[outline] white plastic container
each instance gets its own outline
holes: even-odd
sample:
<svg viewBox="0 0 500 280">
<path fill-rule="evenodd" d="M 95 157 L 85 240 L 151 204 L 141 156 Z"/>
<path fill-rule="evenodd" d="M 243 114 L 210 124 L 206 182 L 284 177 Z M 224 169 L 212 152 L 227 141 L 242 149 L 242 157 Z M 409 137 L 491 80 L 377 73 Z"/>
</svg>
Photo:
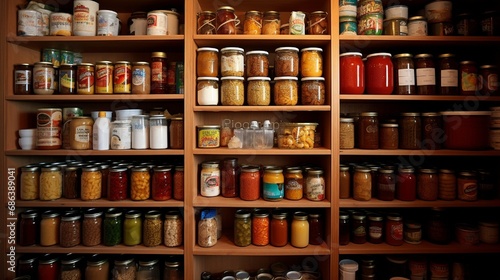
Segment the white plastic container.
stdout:
<svg viewBox="0 0 500 280">
<path fill-rule="evenodd" d="M 150 135 L 150 149 L 164 149 L 168 148 L 168 127 L 166 117 L 160 116 L 152 116 L 149 121 L 150 129 L 149 127 Z"/>
<path fill-rule="evenodd" d="M 75 0 L 73 8 L 73 36 L 96 36 L 97 16 L 97 12 L 99 9 L 99 3 L 89 0 Z"/>
<path fill-rule="evenodd" d="M 394 5 L 386 8 L 385 13 L 386 19 L 397 19 L 401 18 L 408 19 L 408 6 L 404 5 Z"/>
<path fill-rule="evenodd" d="M 52 36 L 71 36 L 72 34 L 72 15 L 68 13 L 52 13 L 50 16 L 50 30 L 49 34 Z"/>
<path fill-rule="evenodd" d="M 149 12 L 147 15 L 147 35 L 166 35 L 167 33 L 167 27 L 166 29 L 167 21 L 167 15 L 160 10 L 156 10 Z"/>
<path fill-rule="evenodd" d="M 110 120 L 106 116 L 106 111 L 100 111 L 98 117 L 94 123 L 93 128 L 93 150 L 110 150 Z"/>
<path fill-rule="evenodd" d="M 340 275 L 340 280 L 356 280 L 356 272 L 358 269 L 358 264 L 356 261 L 349 259 L 344 259 L 339 262 L 340 269 L 339 267 Z"/>
<path fill-rule="evenodd" d="M 166 26 L 166 35 L 177 35 L 179 32 L 179 13 L 169 10 L 164 10 L 163 12 L 165 13 L 167 17 Z"/>
<path fill-rule="evenodd" d="M 119 25 L 119 20 L 116 12 L 109 10 L 98 10 L 97 13 L 98 24 L 97 25 L 97 35 L 100 36 L 116 36 L 118 35 Z"/>
<path fill-rule="evenodd" d="M 149 121 L 147 115 L 138 115 L 132 117 L 132 149 L 149 149 Z"/>
<path fill-rule="evenodd" d="M 116 120 L 129 120 L 131 121 L 133 116 L 137 115 L 141 115 L 143 112 L 143 110 L 141 109 L 123 109 L 119 110 L 115 110 Z"/>
</svg>

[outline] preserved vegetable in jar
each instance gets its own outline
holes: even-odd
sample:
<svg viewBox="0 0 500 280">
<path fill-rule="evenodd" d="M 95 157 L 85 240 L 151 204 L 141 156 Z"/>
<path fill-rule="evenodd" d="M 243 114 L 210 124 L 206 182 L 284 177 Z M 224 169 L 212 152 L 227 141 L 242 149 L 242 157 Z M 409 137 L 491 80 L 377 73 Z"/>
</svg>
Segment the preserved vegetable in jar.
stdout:
<svg viewBox="0 0 500 280">
<path fill-rule="evenodd" d="M 458 199 L 465 201 L 476 201 L 478 198 L 478 186 L 477 173 L 472 171 L 463 171 L 458 174 L 457 180 L 457 193 Z"/>
<path fill-rule="evenodd" d="M 111 61 L 97 61 L 95 67 L 95 93 L 100 94 L 113 94 L 113 78 L 114 66 Z"/>
<path fill-rule="evenodd" d="M 321 77 L 323 73 L 323 61 L 322 54 L 323 50 L 321 48 L 313 47 L 306 48 L 302 49 L 301 48 L 300 67 L 300 73 L 302 77 Z"/>
<path fill-rule="evenodd" d="M 14 94 L 24 95 L 33 93 L 33 66 L 27 63 L 20 64 L 14 64 Z"/>
<path fill-rule="evenodd" d="M 132 64 L 131 75 L 131 94 L 149 94 L 151 89 L 151 69 L 148 62 L 135 62 Z"/>
<path fill-rule="evenodd" d="M 380 148 L 383 149 L 398 149 L 399 145 L 399 125 L 395 123 L 384 123 L 380 125 L 380 133 L 379 131 L 380 137 Z"/>
<path fill-rule="evenodd" d="M 377 182 L 377 194 L 378 199 L 386 201 L 391 201 L 395 199 L 396 181 L 396 177 L 394 173 L 394 170 L 382 168 L 378 170 Z"/>
<path fill-rule="evenodd" d="M 222 167 L 220 171 L 221 189 L 221 193 L 223 197 L 237 197 L 239 192 L 239 183 L 238 179 L 239 171 L 237 160 L 237 158 L 227 158 L 222 161 Z"/>
<path fill-rule="evenodd" d="M 325 104 L 326 95 L 325 86 L 325 79 L 322 77 L 309 77 L 301 79 L 301 96 L 300 100 L 302 105 L 321 105 Z"/>
<path fill-rule="evenodd" d="M 184 224 L 181 216 L 178 211 L 169 211 L 165 214 L 164 231 L 164 245 L 168 247 L 174 247 L 182 245 L 183 239 L 183 226 Z"/>
<path fill-rule="evenodd" d="M 120 244 L 122 241 L 123 226 L 122 225 L 122 212 L 113 208 L 109 208 L 105 214 L 103 229 L 103 244 L 106 246 L 114 246 Z"/>
<path fill-rule="evenodd" d="M 133 200 L 147 200 L 150 196 L 150 183 L 151 177 L 148 168 L 139 166 L 132 168 L 130 187 L 130 198 Z"/>
<path fill-rule="evenodd" d="M 460 95 L 475 95 L 477 90 L 479 89 L 479 83 L 478 72 L 476 64 L 474 61 L 461 61 L 459 69 L 459 91 Z"/>
<path fill-rule="evenodd" d="M 40 246 L 50 246 L 55 245 L 59 243 L 59 234 L 60 222 L 61 218 L 59 213 L 49 210 L 42 213 L 42 218 L 40 222 Z"/>
<path fill-rule="evenodd" d="M 417 181 L 414 172 L 414 168 L 406 166 L 407 167 L 400 168 L 397 176 L 396 195 L 397 199 L 405 201 L 412 201 L 416 199 L 417 187 Z"/>
<path fill-rule="evenodd" d="M 246 77 L 267 77 L 269 74 L 269 57 L 268 59 L 269 53 L 266 51 L 261 51 L 257 50 L 255 51 L 250 51 L 246 53 L 246 61 L 245 65 L 246 69 Z"/>
<path fill-rule="evenodd" d="M 370 200 L 372 196 L 372 182 L 371 169 L 364 167 L 357 167 L 354 172 L 353 181 L 353 197 L 355 200 L 366 201 Z"/>
<path fill-rule="evenodd" d="M 152 247 L 160 245 L 162 242 L 163 227 L 163 223 L 161 219 L 161 212 L 154 210 L 150 210 L 145 214 L 145 218 L 143 224 L 143 245 L 147 247 Z"/>
<path fill-rule="evenodd" d="M 259 199 L 261 191 L 260 180 L 260 173 L 258 167 L 247 166 L 249 167 L 242 167 L 241 172 L 239 178 L 240 191 L 239 195 L 242 200 L 255 200 Z"/>
<path fill-rule="evenodd" d="M 428 168 L 420 169 L 417 179 L 417 193 L 419 199 L 429 201 L 433 201 L 438 199 L 438 177 L 437 170 Z"/>
<path fill-rule="evenodd" d="M 41 168 L 40 181 L 40 190 L 39 192 L 40 200 L 55 200 L 61 198 L 62 194 L 62 175 L 61 168 L 57 166 L 45 166 Z"/>
<path fill-rule="evenodd" d="M 290 76 L 281 76 L 274 79 L 275 82 L 274 87 L 274 104 L 281 106 L 292 106 L 297 105 L 298 101 L 298 78 Z"/>
<path fill-rule="evenodd" d="M 218 196 L 221 190 L 220 185 L 220 179 L 221 175 L 218 162 L 202 162 L 202 168 L 200 174 L 200 193 L 202 196 L 209 197 Z"/>
<path fill-rule="evenodd" d="M 123 223 L 123 244 L 130 246 L 141 244 L 142 238 L 142 224 L 141 213 L 135 210 L 131 210 L 125 213 L 125 219 Z"/>
<path fill-rule="evenodd" d="M 236 34 L 237 32 L 236 27 L 239 22 L 235 14 L 234 8 L 230 6 L 223 6 L 219 8 L 218 7 L 216 14 L 216 33 L 219 34 Z"/>
<path fill-rule="evenodd" d="M 364 149 L 379 149 L 379 141 L 378 118 L 378 114 L 375 112 L 363 112 L 361 114 L 358 127 L 358 131 L 357 135 L 359 144 L 359 148 Z"/>
<path fill-rule="evenodd" d="M 375 213 L 373 213 L 368 215 L 367 230 L 367 241 L 374 244 L 379 244 L 383 242 L 384 240 L 384 220 L 383 216 Z"/>
<path fill-rule="evenodd" d="M 221 61 L 220 65 L 222 77 L 230 76 L 243 77 L 244 75 L 244 51 L 242 48 L 234 47 L 227 47 L 221 49 Z"/>
<path fill-rule="evenodd" d="M 60 236 L 59 245 L 62 247 L 73 247 L 80 244 L 81 240 L 81 215 L 77 213 L 70 212 L 65 214 L 61 216 L 60 231 L 59 238 Z"/>
<path fill-rule="evenodd" d="M 81 199 L 85 201 L 86 200 L 95 200 L 101 198 L 102 194 L 102 174 L 99 168 L 95 166 L 90 166 L 82 168 L 81 181 Z"/>
<path fill-rule="evenodd" d="M 221 104 L 225 106 L 240 106 L 244 104 L 244 88 L 243 77 L 229 76 L 220 78 L 222 82 L 221 87 Z"/>
<path fill-rule="evenodd" d="M 422 129 L 420 113 L 402 113 L 400 121 L 400 128 L 399 147 L 403 149 L 413 149 L 413 150 L 421 148 L 421 141 Z"/>
<path fill-rule="evenodd" d="M 202 11 L 197 14 L 197 34 L 216 34 L 216 14 L 212 11 Z"/>
<path fill-rule="evenodd" d="M 314 11 L 310 13 L 309 12 L 308 17 L 307 32 L 307 34 L 316 35 L 324 35 L 328 34 L 328 25 L 329 25 L 327 17 L 328 15 L 329 14 L 323 11 Z"/>
<path fill-rule="evenodd" d="M 270 240 L 269 234 L 270 230 L 270 225 L 269 214 L 267 211 L 258 209 L 253 212 L 251 224 L 251 230 L 252 244 L 258 246 L 265 246 L 269 244 Z"/>
<path fill-rule="evenodd" d="M 279 12 L 275 11 L 265 11 L 264 14 L 262 32 L 263 35 L 279 35 L 280 33 L 280 25 L 281 25 Z"/>
<path fill-rule="evenodd" d="M 253 106 L 268 106 L 271 102 L 271 96 L 270 77 L 250 77 L 246 79 L 248 83 L 247 86 L 247 101 L 248 105 Z"/>
<path fill-rule="evenodd" d="M 287 76 L 291 76 L 296 77 L 299 73 L 299 54 L 298 56 L 299 49 L 294 47 L 282 47 L 275 49 L 275 60 L 274 64 L 275 68 L 275 77 Z"/>
<path fill-rule="evenodd" d="M 285 198 L 292 200 L 298 200 L 302 199 L 304 190 L 304 182 L 302 173 L 302 169 L 299 167 L 290 167 L 286 169 L 285 176 Z"/>
<path fill-rule="evenodd" d="M 151 94 L 165 94 L 167 89 L 167 54 L 164 52 L 153 52 L 151 56 Z"/>
<path fill-rule="evenodd" d="M 340 54 L 340 69 L 339 73 L 340 77 L 340 94 L 363 94 L 365 90 L 365 69 L 364 64 L 362 58 L 362 54 L 359 52 L 348 52 Z"/>
<path fill-rule="evenodd" d="M 309 226 L 308 217 L 307 213 L 298 211 L 294 213 L 292 222 L 291 227 L 291 245 L 298 248 L 303 248 L 309 246 Z"/>
<path fill-rule="evenodd" d="M 309 169 L 307 173 L 305 193 L 307 199 L 314 201 L 321 201 L 325 199 L 325 192 L 326 188 L 325 185 L 325 181 L 323 177 L 323 170 L 317 169 Z"/>
<path fill-rule="evenodd" d="M 498 67 L 495 65 L 481 65 L 480 68 L 479 75 L 478 77 L 480 81 L 479 83 L 479 87 L 481 95 L 486 96 L 498 95 L 499 82 L 498 77 Z"/>
<path fill-rule="evenodd" d="M 288 223 L 286 217 L 286 213 L 273 213 L 271 223 L 271 229 L 270 244 L 273 246 L 280 247 L 285 246 L 288 242 Z"/>
<path fill-rule="evenodd" d="M 77 94 L 94 94 L 95 78 L 95 69 L 94 64 L 90 63 L 81 63 L 77 65 Z"/>
<path fill-rule="evenodd" d="M 377 94 L 388 95 L 392 94 L 394 87 L 394 74 L 393 65 L 390 53 L 374 53 L 368 55 L 365 67 L 366 75 L 366 94 Z"/>
<path fill-rule="evenodd" d="M 415 56 L 416 76 L 417 94 L 422 95 L 432 95 L 436 94 L 436 70 L 435 65 L 432 54 L 419 54 Z"/>
<path fill-rule="evenodd" d="M 82 244 L 85 246 L 96 246 L 101 244 L 102 238 L 103 213 L 94 208 L 89 208 L 91 209 L 86 210 L 83 216 L 82 227 Z"/>
<path fill-rule="evenodd" d="M 40 167 L 31 165 L 28 165 L 21 168 L 20 182 L 20 186 L 21 190 L 19 195 L 21 200 L 34 200 L 39 198 L 39 189 Z"/>
<path fill-rule="evenodd" d="M 219 66 L 218 49 L 214 48 L 207 47 L 197 48 L 197 62 L 196 67 L 197 65 L 196 71 L 198 77 L 218 77 Z"/>
<path fill-rule="evenodd" d="M 284 179 L 283 170 L 280 168 L 269 168 L 264 170 L 263 181 L 263 199 L 270 201 L 278 201 L 284 199 Z"/>
<path fill-rule="evenodd" d="M 426 113 L 422 113 L 422 148 L 431 150 L 440 149 L 444 140 L 444 132 L 442 124 L 441 114 L 437 113 L 430 112 Z"/>
<path fill-rule="evenodd" d="M 172 171 L 170 166 L 158 166 L 153 169 L 153 174 L 151 190 L 151 196 L 153 200 L 159 201 L 163 201 L 168 200 L 172 198 L 172 192 L 173 182 Z"/>
<path fill-rule="evenodd" d="M 403 95 L 408 94 L 417 94 L 415 86 L 415 69 L 413 61 L 413 56 L 408 53 L 403 53 L 401 54 L 394 55 L 395 62 L 394 65 L 395 74 L 394 75 L 394 93 Z"/>
<path fill-rule="evenodd" d="M 351 233 L 351 237 L 350 241 L 356 244 L 363 244 L 367 242 L 368 228 L 367 217 L 365 216 L 367 215 L 362 212 L 354 212 L 353 214 L 352 212 Z"/>
<path fill-rule="evenodd" d="M 458 95 L 458 83 L 459 79 L 458 74 L 458 64 L 454 54 L 446 53 L 447 54 L 442 54 L 438 56 L 439 60 L 439 65 L 440 87 L 440 94 L 445 95 Z"/>
<path fill-rule="evenodd" d="M 235 214 L 234 225 L 234 242 L 236 246 L 244 247 L 250 245 L 252 241 L 252 221 L 250 217 L 251 216 L 250 212 L 243 210 L 237 210 Z"/>
<path fill-rule="evenodd" d="M 262 28 L 263 16 L 262 12 L 256 11 L 248 11 L 245 13 L 245 17 L 243 29 L 243 34 L 252 35 L 260 35 L 262 32 Z"/>
<path fill-rule="evenodd" d="M 402 216 L 396 213 L 391 213 L 387 215 L 386 223 L 385 238 L 385 242 L 390 245 L 396 246 L 400 246 L 404 243 L 403 236 L 403 221 Z"/>
</svg>

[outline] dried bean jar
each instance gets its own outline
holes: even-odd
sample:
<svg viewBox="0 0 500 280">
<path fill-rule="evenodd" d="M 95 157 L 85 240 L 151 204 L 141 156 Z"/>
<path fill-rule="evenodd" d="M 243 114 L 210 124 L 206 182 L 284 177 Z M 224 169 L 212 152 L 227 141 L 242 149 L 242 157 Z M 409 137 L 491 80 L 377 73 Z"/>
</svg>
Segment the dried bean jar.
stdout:
<svg viewBox="0 0 500 280">
<path fill-rule="evenodd" d="M 114 261 L 114 266 L 112 272 L 113 279 L 130 280 L 135 280 L 137 277 L 137 266 L 135 261 L 133 257 L 124 255 L 122 255 L 122 256 Z"/>
<path fill-rule="evenodd" d="M 274 80 L 274 104 L 280 106 L 292 106 L 297 105 L 298 101 L 298 78 L 291 76 L 283 76 L 279 77 L 275 77 Z"/>
<path fill-rule="evenodd" d="M 419 54 L 415 56 L 416 76 L 417 94 L 422 95 L 432 95 L 436 94 L 436 70 L 435 65 L 432 54 Z"/>
<path fill-rule="evenodd" d="M 123 200 L 127 198 L 128 176 L 127 171 L 129 170 L 125 167 L 115 166 L 109 169 L 108 185 L 107 196 L 108 200 L 115 201 L 119 200 Z"/>
<path fill-rule="evenodd" d="M 85 201 L 90 200 L 95 200 L 101 198 L 102 188 L 102 174 L 98 166 L 88 166 L 83 168 L 82 167 L 81 182 L 81 199 Z"/>
<path fill-rule="evenodd" d="M 244 75 L 244 49 L 236 47 L 226 47 L 221 49 L 220 65 L 222 77 L 230 76 L 243 77 Z"/>
<path fill-rule="evenodd" d="M 340 77 L 340 94 L 363 94 L 365 89 L 365 69 L 364 64 L 362 58 L 362 54 L 359 52 L 348 52 L 340 54 L 340 69 L 339 73 Z"/>
<path fill-rule="evenodd" d="M 245 13 L 245 17 L 243 25 L 243 34 L 250 35 L 260 35 L 262 32 L 262 27 L 263 13 L 259 11 L 248 11 Z"/>
<path fill-rule="evenodd" d="M 394 94 L 407 95 L 413 94 L 417 94 L 415 84 L 416 86 L 415 77 L 415 69 L 413 59 L 413 55 L 406 53 L 402 53 L 400 54 L 394 55 L 394 68 L 395 72 L 394 77 Z"/>
<path fill-rule="evenodd" d="M 340 149 L 350 149 L 354 148 L 355 144 L 355 128 L 354 119 L 352 118 L 340 118 L 340 136 L 339 143 Z"/>
<path fill-rule="evenodd" d="M 83 278 L 83 274 L 81 270 L 81 265 L 82 257 L 69 253 L 62 258 L 60 262 L 61 264 L 60 272 L 59 276 L 59 280 L 78 280 Z"/>
<path fill-rule="evenodd" d="M 234 221 L 234 245 L 242 247 L 249 246 L 252 242 L 252 226 L 251 213 L 245 210 L 237 210 L 235 214 Z"/>
<path fill-rule="evenodd" d="M 221 78 L 221 88 L 220 92 L 221 100 L 221 104 L 224 106 L 240 106 L 244 104 L 244 78 L 236 76 L 226 76 Z"/>
<path fill-rule="evenodd" d="M 156 210 L 151 210 L 145 213 L 145 218 L 143 224 L 143 245 L 147 247 L 152 247 L 160 245 L 162 242 L 163 226 L 163 222 L 161 218 L 161 213 Z"/>
<path fill-rule="evenodd" d="M 153 174 L 151 190 L 151 196 L 153 200 L 159 201 L 163 201 L 168 200 L 172 198 L 172 190 L 173 184 L 172 167 L 170 166 L 158 166 L 153 169 Z"/>
<path fill-rule="evenodd" d="M 219 59 L 218 54 L 219 50 L 215 48 L 207 47 L 197 48 L 197 50 L 196 73 L 198 77 L 217 77 L 219 69 Z"/>
<path fill-rule="evenodd" d="M 307 47 L 309 48 L 304 48 L 300 50 L 301 54 L 300 61 L 300 73 L 302 77 L 321 77 L 323 73 L 323 60 L 322 55 L 323 49 L 316 47 Z"/>
<path fill-rule="evenodd" d="M 252 244 L 258 246 L 265 246 L 269 244 L 270 240 L 270 235 L 269 237 L 270 229 L 270 224 L 269 213 L 265 210 L 261 209 L 257 209 L 252 213 L 251 230 Z"/>
<path fill-rule="evenodd" d="M 370 200 L 372 196 L 372 181 L 371 170 L 366 167 L 359 166 L 355 169 L 353 177 L 353 197 L 355 200 L 366 201 Z"/>
<path fill-rule="evenodd" d="M 396 123 L 384 123 L 380 125 L 380 149 L 398 149 L 399 145 L 399 125 Z"/>
<path fill-rule="evenodd" d="M 183 226 L 184 222 L 179 212 L 177 211 L 169 211 L 165 214 L 164 227 L 163 238 L 164 238 L 163 242 L 165 246 L 170 247 L 174 247 L 182 245 L 183 239 Z"/>
<path fill-rule="evenodd" d="M 18 244 L 22 246 L 29 246 L 34 245 L 38 242 L 39 232 L 39 216 L 37 212 L 33 210 L 27 210 L 20 214 L 19 231 L 19 235 Z"/>
<path fill-rule="evenodd" d="M 123 244 L 130 246 L 141 244 L 142 238 L 142 215 L 139 211 L 133 210 L 128 210 L 125 215 L 125 219 L 123 223 Z"/>
<path fill-rule="evenodd" d="M 481 65 L 479 68 L 479 76 L 478 74 L 479 82 L 479 86 L 480 92 L 482 96 L 487 96 L 498 95 L 499 84 L 498 75 L 499 73 L 497 65 Z"/>
<path fill-rule="evenodd" d="M 422 119 L 422 148 L 431 150 L 440 149 L 444 140 L 444 130 L 442 124 L 442 119 L 440 113 L 433 112 L 421 113 Z"/>
<path fill-rule="evenodd" d="M 383 242 L 384 240 L 384 217 L 381 215 L 376 213 L 372 213 L 368 215 L 367 230 L 367 241 L 374 244 L 379 244 Z"/>
<path fill-rule="evenodd" d="M 477 90 L 479 89 L 479 83 L 478 70 L 475 61 L 461 61 L 459 68 L 459 95 L 475 95 Z"/>
<path fill-rule="evenodd" d="M 439 60 L 439 78 L 440 76 L 439 83 L 439 93 L 442 95 L 458 95 L 458 83 L 459 79 L 458 72 L 458 67 L 459 67 L 454 54 L 449 53 L 445 53 L 438 56 Z"/>
<path fill-rule="evenodd" d="M 236 27 L 239 22 L 236 15 L 235 16 L 235 11 L 233 7 L 229 6 L 223 6 L 219 8 L 218 8 L 216 12 L 216 33 L 219 34 L 237 34 L 237 30 Z"/>
<path fill-rule="evenodd" d="M 251 106 L 268 106 L 271 102 L 271 94 L 270 77 L 250 77 L 246 79 L 248 80 L 247 89 L 247 104 Z"/>
<path fill-rule="evenodd" d="M 202 11 L 197 14 L 197 34 L 215 34 L 216 32 L 216 16 L 215 12 L 211 11 Z"/>
<path fill-rule="evenodd" d="M 374 112 L 362 112 L 360 116 L 359 123 L 357 131 L 358 131 L 357 135 L 359 144 L 359 148 L 364 149 L 379 149 L 379 142 L 378 113 Z"/>
<path fill-rule="evenodd" d="M 301 167 L 288 167 L 285 171 L 285 198 L 292 200 L 298 200 L 302 199 L 304 190 L 304 181 Z"/>
<path fill-rule="evenodd" d="M 366 94 L 377 94 L 388 95 L 392 94 L 394 87 L 394 75 L 393 64 L 391 58 L 391 54 L 383 52 L 384 53 L 375 53 L 367 55 L 367 60 L 365 65 L 366 81 Z"/>
<path fill-rule="evenodd" d="M 456 199 L 457 191 L 457 179 L 454 171 L 450 169 L 441 169 L 439 170 L 438 181 L 438 198 L 444 200 L 454 200 Z"/>
<path fill-rule="evenodd" d="M 40 167 L 33 165 L 28 165 L 21 168 L 20 185 L 20 192 L 19 196 L 21 200 L 34 200 L 39 198 L 39 193 L 40 171 Z"/>
<path fill-rule="evenodd" d="M 400 168 L 399 168 L 397 177 L 396 190 L 396 195 L 397 199 L 405 201 L 412 201 L 416 199 L 417 186 L 417 182 L 416 177 L 414 173 L 414 168 L 409 166 L 405 166 Z"/>
<path fill-rule="evenodd" d="M 391 213 L 387 215 L 385 226 L 385 242 L 390 245 L 396 246 L 400 246 L 404 243 L 403 236 L 403 219 L 401 215 L 397 213 Z"/>
<path fill-rule="evenodd" d="M 74 212 L 69 212 L 62 215 L 61 220 L 60 227 L 60 231 L 59 238 L 60 236 L 59 245 L 62 247 L 73 247 L 81 243 L 81 214 Z"/>
<path fill-rule="evenodd" d="M 478 198 L 478 180 L 477 173 L 473 171 L 462 171 L 458 174 L 457 181 L 457 193 L 458 199 L 465 201 L 476 201 Z"/>
<path fill-rule="evenodd" d="M 240 177 L 239 175 L 240 184 L 240 190 L 239 195 L 242 200 L 255 200 L 259 199 L 261 191 L 260 174 L 258 166 L 247 166 L 241 168 Z"/>
<path fill-rule="evenodd" d="M 280 25 L 281 25 L 279 12 L 275 11 L 265 11 L 264 14 L 262 32 L 263 35 L 279 35 L 280 33 Z"/>
<path fill-rule="evenodd" d="M 356 244 L 363 244 L 367 242 L 368 228 L 367 217 L 365 213 L 361 212 L 354 212 L 351 216 L 351 236 L 350 241 Z"/>
<path fill-rule="evenodd" d="M 94 208 L 90 208 L 85 211 L 83 215 L 82 228 L 82 245 L 87 246 L 96 246 L 102 243 L 103 212 L 98 210 Z"/>
<path fill-rule="evenodd" d="M 246 62 L 245 66 L 246 70 L 246 77 L 268 77 L 269 73 L 269 53 L 266 51 L 255 50 L 257 51 L 250 51 L 245 54 L 246 58 Z"/>
<path fill-rule="evenodd" d="M 103 229 L 103 244 L 106 246 L 112 246 L 120 244 L 122 241 L 123 226 L 122 217 L 123 216 L 122 212 L 117 209 L 113 208 L 109 208 L 105 214 Z"/>
<path fill-rule="evenodd" d="M 326 97 L 325 84 L 325 77 L 307 77 L 301 79 L 301 90 L 300 99 L 302 105 L 321 105 L 325 104 Z"/>
<path fill-rule="evenodd" d="M 417 179 L 417 194 L 419 199 L 429 201 L 433 201 L 438 199 L 438 191 L 439 193 L 438 185 L 439 185 L 438 181 L 438 177 L 437 170 L 432 168 L 422 168 L 419 172 Z"/>
<path fill-rule="evenodd" d="M 287 76 L 291 76 L 296 77 L 299 73 L 299 49 L 294 47 L 281 47 L 276 49 L 275 50 L 275 60 L 274 64 L 275 68 L 275 77 Z"/>
<path fill-rule="evenodd" d="M 402 113 L 400 120 L 400 128 L 399 147 L 403 149 L 413 149 L 413 150 L 421 148 L 421 143 L 422 127 L 420 113 Z"/>
<path fill-rule="evenodd" d="M 377 195 L 378 199 L 386 201 L 391 201 L 395 199 L 396 180 L 396 176 L 394 172 L 394 171 L 395 170 L 382 168 L 378 170 L 377 183 Z"/>
<path fill-rule="evenodd" d="M 139 166 L 132 168 L 131 176 L 130 189 L 130 198 L 133 200 L 147 200 L 150 196 L 150 180 L 151 176 L 147 167 Z"/>
<path fill-rule="evenodd" d="M 50 246 L 58 244 L 59 240 L 59 231 L 61 218 L 59 213 L 49 210 L 42 213 L 42 218 L 40 222 L 40 246 Z"/>
<path fill-rule="evenodd" d="M 285 246 L 288 242 L 288 224 L 287 217 L 286 213 L 280 212 L 274 212 L 272 216 L 270 232 L 270 244 L 273 246 L 280 247 Z"/>
<path fill-rule="evenodd" d="M 61 198 L 62 194 L 62 174 L 61 167 L 55 166 L 44 166 L 41 168 L 40 179 L 40 185 L 39 183 L 40 188 L 39 192 L 40 200 L 55 200 Z"/>
</svg>

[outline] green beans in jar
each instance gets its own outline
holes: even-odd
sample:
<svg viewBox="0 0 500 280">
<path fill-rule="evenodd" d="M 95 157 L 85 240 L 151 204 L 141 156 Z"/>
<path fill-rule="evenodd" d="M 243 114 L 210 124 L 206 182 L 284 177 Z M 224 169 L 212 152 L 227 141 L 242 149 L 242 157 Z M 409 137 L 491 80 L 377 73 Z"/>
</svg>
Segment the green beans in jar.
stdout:
<svg viewBox="0 0 500 280">
<path fill-rule="evenodd" d="M 255 106 L 264 106 L 269 105 L 271 100 L 270 77 L 251 77 L 247 79 L 248 83 L 247 88 L 247 101 L 248 105 Z"/>
<path fill-rule="evenodd" d="M 122 212 L 119 211 L 111 207 L 105 214 L 104 224 L 103 231 L 103 244 L 107 246 L 112 246 L 120 244 L 122 240 Z"/>
</svg>

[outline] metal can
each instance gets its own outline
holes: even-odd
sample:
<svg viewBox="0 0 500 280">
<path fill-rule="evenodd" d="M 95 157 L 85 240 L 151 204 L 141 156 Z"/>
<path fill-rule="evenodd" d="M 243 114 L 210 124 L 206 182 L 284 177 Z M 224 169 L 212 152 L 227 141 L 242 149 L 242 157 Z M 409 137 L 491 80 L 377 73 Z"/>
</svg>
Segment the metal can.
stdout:
<svg viewBox="0 0 500 280">
<path fill-rule="evenodd" d="M 113 92 L 122 94 L 131 93 L 131 66 L 130 62 L 126 61 L 117 61 L 115 64 L 113 74 Z"/>
<path fill-rule="evenodd" d="M 360 17 L 358 21 L 358 35 L 382 35 L 383 33 L 383 13 L 369 13 Z"/>
<path fill-rule="evenodd" d="M 202 126 L 197 126 L 197 147 L 200 148 L 215 148 L 220 147 L 220 130 L 221 126 L 219 125 L 200 125 Z"/>
<path fill-rule="evenodd" d="M 50 62 L 52 63 L 54 67 L 56 67 L 60 66 L 61 54 L 60 50 L 56 49 L 46 48 L 42 50 L 42 61 L 46 62 Z"/>
<path fill-rule="evenodd" d="M 33 83 L 32 85 L 33 77 L 33 66 L 27 63 L 18 64 L 14 65 L 14 94 L 26 95 L 27 94 L 32 94 L 33 90 Z"/>
<path fill-rule="evenodd" d="M 153 10 L 155 11 L 150 11 L 147 15 L 147 27 L 146 31 L 147 35 L 166 35 L 167 33 L 167 15 L 161 11 L 157 10 Z"/>
<path fill-rule="evenodd" d="M 94 64 L 90 63 L 82 63 L 78 65 L 77 66 L 77 94 L 94 94 L 94 82 L 95 84 L 94 75 L 95 75 Z"/>
<path fill-rule="evenodd" d="M 404 36 L 408 35 L 408 32 L 407 19 L 403 18 L 395 18 L 393 19 L 385 19 L 383 22 L 383 31 L 384 35 L 395 35 Z"/>
<path fill-rule="evenodd" d="M 52 62 L 38 62 L 34 64 L 33 73 L 33 93 L 41 95 L 50 95 L 54 93 L 54 85 L 55 71 Z"/>
<path fill-rule="evenodd" d="M 76 69 L 74 65 L 72 64 L 62 64 L 59 69 L 59 94 L 75 94 L 76 92 Z"/>
<path fill-rule="evenodd" d="M 110 143 L 111 145 L 111 149 L 116 150 L 120 150 L 131 149 L 131 122 L 127 120 L 117 120 L 111 123 L 111 139 Z"/>
<path fill-rule="evenodd" d="M 59 108 L 42 108 L 38 109 L 37 118 L 37 127 L 36 148 L 43 150 L 56 149 L 60 149 L 62 144 L 61 129 L 62 131 L 62 110 Z"/>
<path fill-rule="evenodd" d="M 65 50 L 61 50 L 61 59 L 60 61 L 61 65 L 66 64 L 75 64 L 74 55 L 74 53 L 70 51 Z"/>
<path fill-rule="evenodd" d="M 64 123 L 74 117 L 83 116 L 83 111 L 81 108 L 75 107 L 67 107 L 62 109 L 62 117 L 63 123 Z"/>
<path fill-rule="evenodd" d="M 24 10 L 18 10 L 17 31 L 17 36 L 43 36 L 42 31 L 42 15 L 39 11 L 23 9 Z"/>
<path fill-rule="evenodd" d="M 83 0 L 75 0 L 73 6 L 73 35 L 78 36 L 95 36 L 96 34 L 97 17 L 96 14 L 99 9 L 99 3 L 95 1 Z"/>
<path fill-rule="evenodd" d="M 68 13 L 51 13 L 50 16 L 50 23 L 49 34 L 52 36 L 71 36 L 72 34 L 72 15 Z"/>
<path fill-rule="evenodd" d="M 344 16 L 345 17 L 340 17 L 339 22 L 340 20 L 340 24 L 339 33 L 341 35 L 356 35 L 357 33 L 357 24 L 356 17 Z"/>
<path fill-rule="evenodd" d="M 97 61 L 95 68 L 95 76 L 96 82 L 95 89 L 95 93 L 100 94 L 113 94 L 113 75 L 114 67 L 111 61 Z"/>
</svg>

